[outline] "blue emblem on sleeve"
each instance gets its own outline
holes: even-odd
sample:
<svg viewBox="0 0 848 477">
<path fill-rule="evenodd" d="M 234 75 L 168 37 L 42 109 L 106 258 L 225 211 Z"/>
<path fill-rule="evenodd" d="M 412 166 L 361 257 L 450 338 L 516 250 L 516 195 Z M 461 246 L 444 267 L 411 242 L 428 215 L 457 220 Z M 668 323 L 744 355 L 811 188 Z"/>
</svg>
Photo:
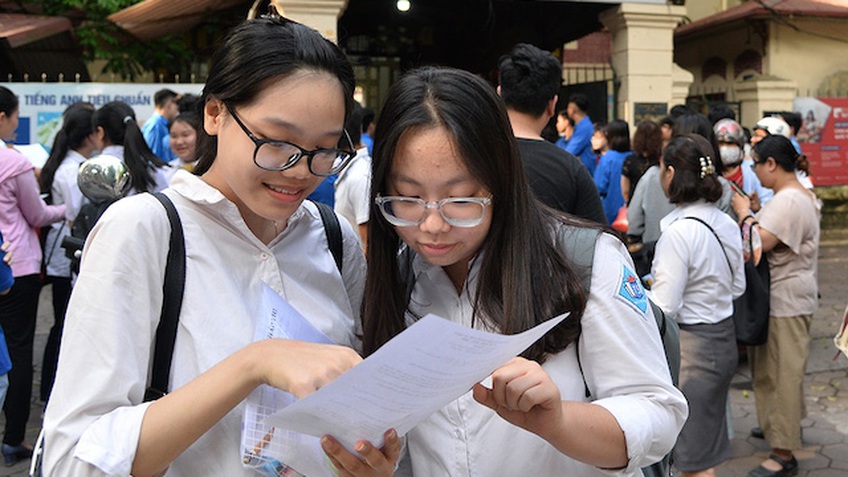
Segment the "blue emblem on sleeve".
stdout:
<svg viewBox="0 0 848 477">
<path fill-rule="evenodd" d="M 643 315 L 647 312 L 648 300 L 645 291 L 642 287 L 641 282 L 634 272 L 629 269 L 626 265 L 622 264 L 621 280 L 616 297 L 635 309 Z"/>
</svg>

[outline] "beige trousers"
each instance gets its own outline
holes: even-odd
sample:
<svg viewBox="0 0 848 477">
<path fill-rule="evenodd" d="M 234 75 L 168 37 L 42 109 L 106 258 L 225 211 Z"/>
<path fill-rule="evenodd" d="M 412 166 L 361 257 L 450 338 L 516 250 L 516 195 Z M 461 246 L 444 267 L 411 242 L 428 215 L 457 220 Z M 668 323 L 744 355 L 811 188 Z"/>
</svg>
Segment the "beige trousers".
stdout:
<svg viewBox="0 0 848 477">
<path fill-rule="evenodd" d="M 800 420 L 807 415 L 804 399 L 804 378 L 806 365 L 809 354 L 811 315 L 801 315 L 790 317 L 770 317 L 767 344 L 747 348 L 752 371 L 758 421 L 767 441 L 773 448 L 786 449 L 796 449 L 801 448 Z"/>
</svg>

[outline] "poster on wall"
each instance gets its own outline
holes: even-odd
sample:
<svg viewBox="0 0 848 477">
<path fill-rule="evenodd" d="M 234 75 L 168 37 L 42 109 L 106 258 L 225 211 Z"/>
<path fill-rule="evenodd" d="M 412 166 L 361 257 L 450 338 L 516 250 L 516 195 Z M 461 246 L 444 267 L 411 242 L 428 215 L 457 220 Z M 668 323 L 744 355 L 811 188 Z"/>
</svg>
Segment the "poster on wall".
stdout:
<svg viewBox="0 0 848 477">
<path fill-rule="evenodd" d="M 820 186 L 848 184 L 848 98 L 825 98 L 802 97 L 794 99 L 794 111 L 802 115 L 803 122 L 801 128 L 797 133 L 796 137 L 810 163 L 811 174 L 815 185 Z"/>
<path fill-rule="evenodd" d="M 62 113 L 71 104 L 82 101 L 92 103 L 97 109 L 111 101 L 124 101 L 134 109 L 138 123 L 142 125 L 154 112 L 154 93 L 165 88 L 170 89 L 180 94 L 194 94 L 198 95 L 202 92 L 203 84 L 165 84 L 161 83 L 147 84 L 119 83 L 0 83 L 14 93 L 19 99 L 19 122 L 14 143 L 18 145 L 41 145 L 46 151 L 52 146 L 55 135 L 61 126 Z"/>
</svg>

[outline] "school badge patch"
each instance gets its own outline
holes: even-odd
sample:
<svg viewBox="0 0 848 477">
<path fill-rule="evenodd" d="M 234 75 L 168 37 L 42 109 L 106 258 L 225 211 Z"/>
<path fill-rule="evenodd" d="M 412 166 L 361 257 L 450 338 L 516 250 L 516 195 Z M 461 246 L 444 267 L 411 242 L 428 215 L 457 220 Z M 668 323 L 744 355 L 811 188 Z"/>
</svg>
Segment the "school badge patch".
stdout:
<svg viewBox="0 0 848 477">
<path fill-rule="evenodd" d="M 616 298 L 622 301 L 644 316 L 647 310 L 648 304 L 648 299 L 645 291 L 642 287 L 641 282 L 634 272 L 630 270 L 627 266 L 622 264 L 621 279 Z"/>
</svg>

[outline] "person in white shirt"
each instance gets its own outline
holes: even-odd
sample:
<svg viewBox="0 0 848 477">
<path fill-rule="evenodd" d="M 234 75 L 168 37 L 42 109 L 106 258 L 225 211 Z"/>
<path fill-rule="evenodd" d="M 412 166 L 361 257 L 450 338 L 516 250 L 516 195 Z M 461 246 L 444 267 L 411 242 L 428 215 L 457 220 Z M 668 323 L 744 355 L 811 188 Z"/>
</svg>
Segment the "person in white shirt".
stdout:
<svg viewBox="0 0 848 477">
<path fill-rule="evenodd" d="M 94 113 L 93 122 L 98 149 L 104 154 L 116 157 L 124 161 L 131 176 L 130 182 L 131 186 L 127 196 L 146 192 L 158 192 L 166 188 L 173 173 L 171 167 L 152 152 L 144 139 L 136 121 L 135 111 L 127 103 L 120 101 L 112 101 L 102 106 Z"/>
<path fill-rule="evenodd" d="M 361 141 L 360 125 L 362 121 L 362 107 L 357 103 L 346 126 L 352 142 L 356 145 L 356 155 L 339 174 L 334 184 L 335 190 L 334 210 L 347 220 L 358 233 L 363 250 L 367 250 L 367 229 L 370 213 L 370 202 L 369 198 L 371 179 L 371 158 L 366 147 Z"/>
<path fill-rule="evenodd" d="M 642 475 L 639 468 L 659 460 L 671 449 L 688 411 L 682 395 L 672 384 L 657 328 L 624 245 L 612 235 L 601 234 L 595 245 L 591 287 L 587 294 L 571 260 L 557 247 L 556 232 L 578 221 L 544 206 L 534 198 L 526 182 L 517 144 L 502 102 L 490 84 L 468 72 L 452 69 L 426 68 L 410 72 L 392 86 L 376 128 L 373 164 L 372 202 L 363 324 L 363 351 L 369 355 L 424 314 L 433 313 L 469 327 L 511 335 L 569 310 L 572 315 L 522 355 L 494 372 L 489 388 L 480 384 L 429 417 L 407 434 L 408 452 L 396 475 L 435 476 L 529 476 Z M 397 253 L 414 257 L 402 275 Z"/>
<path fill-rule="evenodd" d="M 660 183 L 665 195 L 677 207 L 660 221 L 662 233 L 657 244 L 652 269 L 653 280 L 652 299 L 665 313 L 675 317 L 680 327 L 681 372 L 679 386 L 689 403 L 690 415 L 682 430 L 673 454 L 674 465 L 686 476 L 715 476 L 714 467 L 731 457 L 727 428 L 726 409 L 728 389 L 738 361 L 733 313 L 733 300 L 744 294 L 745 286 L 741 236 L 737 224 L 715 205 L 724 192 L 715 170 L 710 143 L 698 134 L 686 134 L 673 138 L 663 151 L 659 167 Z"/>
<path fill-rule="evenodd" d="M 195 175 L 179 170 L 166 194 L 176 206 L 184 229 L 186 249 L 185 290 L 173 354 L 169 393 L 154 402 L 142 402 L 152 361 L 152 345 L 160 315 L 170 225 L 162 205 L 148 193 L 122 199 L 110 206 L 88 237 L 79 275 L 68 310 L 56 382 L 45 414 L 44 476 L 164 475 L 169 476 L 251 476 L 255 471 L 242 465 L 240 439 L 245 398 L 260 385 L 269 385 L 303 398 L 362 360 L 355 350 L 364 275 L 364 259 L 352 229 L 342 220 L 344 260 L 340 273 L 330 253 L 317 207 L 303 201 L 325 176 L 339 171 L 353 154 L 350 147 L 339 149 L 345 118 L 352 106 L 353 70 L 340 50 L 312 29 L 273 14 L 238 26 L 215 54 L 203 95 L 203 146 Z M 279 339 L 253 340 L 263 281 L 338 346 Z M 345 476 L 390 476 L 400 453 L 400 439 L 389 429 L 383 450 L 361 440 L 356 445 L 360 455 L 351 456 L 329 435 L 320 440 L 329 458 Z"/>
<path fill-rule="evenodd" d="M 48 194 L 48 202 L 55 205 L 66 204 L 65 220 L 53 224 L 47 228 L 44 240 L 44 260 L 47 282 L 51 284 L 54 323 L 50 330 L 44 350 L 40 388 L 40 400 L 47 402 L 54 379 L 65 314 L 70 296 L 72 284 L 71 260 L 66 255 L 61 245 L 64 237 L 71 235 L 72 224 L 80 210 L 88 201 L 77 185 L 77 177 L 80 166 L 95 151 L 95 143 L 92 125 L 92 118 L 95 108 L 89 103 L 75 103 L 67 108 L 63 115 L 63 126 L 57 134 L 50 155 L 43 168 L 39 178 L 42 194 Z"/>
</svg>

